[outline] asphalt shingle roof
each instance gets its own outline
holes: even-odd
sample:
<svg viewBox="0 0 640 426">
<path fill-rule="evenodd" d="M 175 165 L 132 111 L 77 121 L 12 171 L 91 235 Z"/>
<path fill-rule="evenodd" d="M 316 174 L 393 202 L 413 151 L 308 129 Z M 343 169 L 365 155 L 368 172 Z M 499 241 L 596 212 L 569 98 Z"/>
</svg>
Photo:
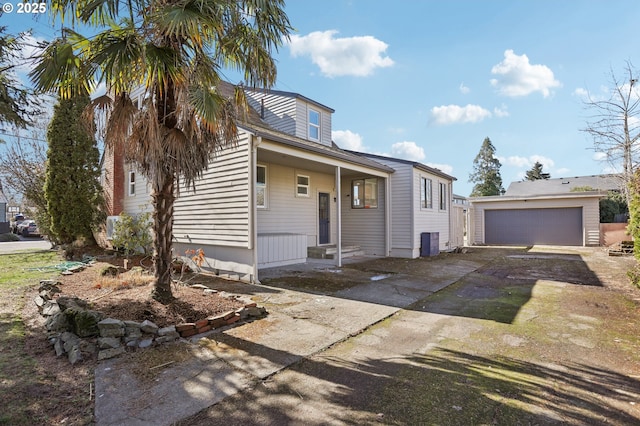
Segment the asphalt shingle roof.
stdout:
<svg viewBox="0 0 640 426">
<path fill-rule="evenodd" d="M 621 182 L 619 175 L 608 174 L 608 175 L 576 176 L 577 177 L 556 178 L 544 180 L 545 179 L 530 181 L 512 182 L 509 186 L 504 195 L 507 196 L 524 196 L 547 195 L 564 194 L 571 193 L 573 188 L 591 188 L 598 191 L 620 190 Z"/>
</svg>

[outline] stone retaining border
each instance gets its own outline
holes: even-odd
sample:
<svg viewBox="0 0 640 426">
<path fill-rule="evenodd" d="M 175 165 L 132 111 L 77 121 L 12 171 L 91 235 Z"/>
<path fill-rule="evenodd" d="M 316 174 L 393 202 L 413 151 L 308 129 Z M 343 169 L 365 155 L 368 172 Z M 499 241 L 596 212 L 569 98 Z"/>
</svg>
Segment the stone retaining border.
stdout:
<svg viewBox="0 0 640 426">
<path fill-rule="evenodd" d="M 96 356 L 100 360 L 116 357 L 130 350 L 142 349 L 193 336 L 236 324 L 261 318 L 268 314 L 264 307 L 258 307 L 254 301 L 246 301 L 244 307 L 191 323 L 184 323 L 161 328 L 151 321 L 135 322 L 103 317 L 101 313 L 90 310 L 87 302 L 77 298 L 60 297 L 55 300 L 54 295 L 61 293 L 59 282 L 52 280 L 40 280 L 39 294 L 34 300 L 41 315 L 46 318 L 45 326 L 50 342 L 53 346 L 57 356 L 66 355 L 72 364 L 81 361 L 86 356 Z M 211 289 L 196 284 L 195 288 L 202 288 L 206 294 L 213 293 Z"/>
</svg>

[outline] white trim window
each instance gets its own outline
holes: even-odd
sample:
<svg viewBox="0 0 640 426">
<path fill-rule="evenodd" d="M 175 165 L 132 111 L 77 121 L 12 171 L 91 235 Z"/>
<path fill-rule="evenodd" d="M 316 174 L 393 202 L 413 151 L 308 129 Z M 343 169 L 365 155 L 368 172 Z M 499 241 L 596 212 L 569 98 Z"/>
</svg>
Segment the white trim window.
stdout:
<svg viewBox="0 0 640 426">
<path fill-rule="evenodd" d="M 256 204 L 258 208 L 267 208 L 267 167 L 263 165 L 256 165 Z"/>
<path fill-rule="evenodd" d="M 421 176 L 421 186 L 420 190 L 421 204 L 421 208 L 429 209 L 433 208 L 432 184 L 432 180 Z"/>
<path fill-rule="evenodd" d="M 129 171 L 128 176 L 128 195 L 131 196 L 135 196 L 136 194 L 136 175 L 135 171 Z"/>
<path fill-rule="evenodd" d="M 447 190 L 447 184 L 443 182 L 439 183 L 439 209 L 442 210 L 447 210 L 448 197 Z"/>
<path fill-rule="evenodd" d="M 296 177 L 296 197 L 310 197 L 310 177 L 306 175 L 302 175 L 298 174 Z"/>
<path fill-rule="evenodd" d="M 308 139 L 315 141 L 319 141 L 321 136 L 320 129 L 320 112 L 316 110 L 310 108 L 308 111 Z"/>
<path fill-rule="evenodd" d="M 377 202 L 378 186 L 377 178 L 371 178 L 367 179 L 357 179 L 352 181 L 352 203 L 351 207 L 355 209 L 362 209 L 377 208 L 378 206 Z"/>
</svg>

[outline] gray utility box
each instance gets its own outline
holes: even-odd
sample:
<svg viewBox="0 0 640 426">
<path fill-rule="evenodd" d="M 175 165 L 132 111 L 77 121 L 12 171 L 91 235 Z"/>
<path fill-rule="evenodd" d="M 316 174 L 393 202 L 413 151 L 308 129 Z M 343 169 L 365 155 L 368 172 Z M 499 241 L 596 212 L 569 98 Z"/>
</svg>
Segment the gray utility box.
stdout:
<svg viewBox="0 0 640 426">
<path fill-rule="evenodd" d="M 439 232 L 422 232 L 421 235 L 421 247 L 420 256 L 424 257 L 429 256 L 437 256 L 439 253 Z"/>
</svg>

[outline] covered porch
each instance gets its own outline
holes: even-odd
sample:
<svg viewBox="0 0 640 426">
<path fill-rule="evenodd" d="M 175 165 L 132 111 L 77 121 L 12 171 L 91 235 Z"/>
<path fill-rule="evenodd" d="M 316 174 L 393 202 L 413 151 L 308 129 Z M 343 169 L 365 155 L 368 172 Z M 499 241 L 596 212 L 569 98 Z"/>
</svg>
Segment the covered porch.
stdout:
<svg viewBox="0 0 640 426">
<path fill-rule="evenodd" d="M 389 176 L 393 169 L 362 157 L 330 147 L 317 147 L 313 150 L 305 149 L 262 137 L 256 137 L 253 153 L 255 176 L 254 228 L 255 254 L 258 269 L 306 262 L 308 257 L 330 259 L 338 266 L 342 266 L 342 258 L 355 254 L 388 255 L 390 239 L 389 202 Z"/>
</svg>

